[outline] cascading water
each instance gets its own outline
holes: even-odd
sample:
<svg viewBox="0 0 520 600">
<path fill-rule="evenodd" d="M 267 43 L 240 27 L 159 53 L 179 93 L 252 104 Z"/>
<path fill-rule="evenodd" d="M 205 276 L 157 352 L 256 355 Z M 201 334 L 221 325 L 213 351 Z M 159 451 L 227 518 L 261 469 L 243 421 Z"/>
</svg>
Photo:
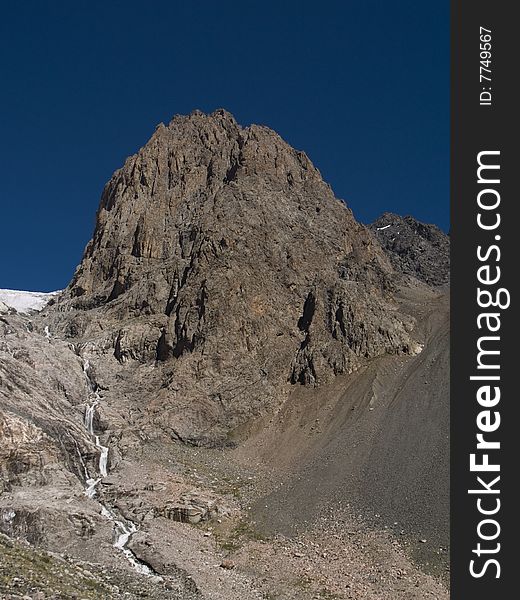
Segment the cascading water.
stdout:
<svg viewBox="0 0 520 600">
<path fill-rule="evenodd" d="M 85 495 L 90 498 L 95 498 L 97 485 L 108 475 L 108 462 L 109 448 L 102 445 L 99 436 L 95 435 L 94 426 L 95 411 L 101 399 L 97 386 L 93 381 L 89 372 L 90 366 L 88 359 L 83 359 L 83 370 L 89 392 L 84 417 L 84 427 L 94 439 L 96 447 L 100 450 L 99 467 L 100 478 L 91 478 L 85 466 L 86 482 Z M 135 523 L 117 518 L 116 514 L 103 504 L 101 514 L 114 523 L 115 535 L 114 547 L 121 551 L 139 574 L 151 576 L 156 575 L 147 565 L 139 561 L 130 549 L 126 547 L 131 537 L 137 530 Z"/>
<path fill-rule="evenodd" d="M 101 478 L 96 479 L 90 478 L 86 479 L 87 486 L 85 490 L 85 495 L 90 498 L 94 498 L 94 497 L 96 493 L 96 487 L 101 480 Z"/>
<path fill-rule="evenodd" d="M 107 468 L 108 454 L 109 450 L 108 447 L 102 446 L 99 439 L 99 436 L 95 436 L 96 445 L 100 450 L 99 469 L 100 473 L 103 478 L 107 477 Z"/>
<path fill-rule="evenodd" d="M 99 471 L 102 479 L 107 476 L 108 453 L 109 449 L 101 444 L 100 437 L 94 434 L 94 420 L 96 408 L 100 402 L 101 398 L 96 385 L 93 381 L 90 374 L 90 364 L 88 359 L 83 359 L 83 371 L 89 392 L 84 417 L 84 425 L 90 435 L 94 437 L 95 443 L 100 452 L 99 463 Z M 86 494 L 90 497 L 95 496 L 95 488 L 100 479 L 89 479 Z"/>
<path fill-rule="evenodd" d="M 84 422 L 85 427 L 90 434 L 93 435 L 94 431 L 93 430 L 93 422 L 96 404 L 97 403 L 95 403 L 91 405 L 87 405 L 86 408 Z"/>
<path fill-rule="evenodd" d="M 125 522 L 117 518 L 114 513 L 104 506 L 103 505 L 101 513 L 104 517 L 114 522 L 116 537 L 113 545 L 120 550 L 139 573 L 151 576 L 156 574 L 147 565 L 139 561 L 132 552 L 126 546 L 130 538 L 137 530 L 136 524 L 130 521 Z"/>
</svg>

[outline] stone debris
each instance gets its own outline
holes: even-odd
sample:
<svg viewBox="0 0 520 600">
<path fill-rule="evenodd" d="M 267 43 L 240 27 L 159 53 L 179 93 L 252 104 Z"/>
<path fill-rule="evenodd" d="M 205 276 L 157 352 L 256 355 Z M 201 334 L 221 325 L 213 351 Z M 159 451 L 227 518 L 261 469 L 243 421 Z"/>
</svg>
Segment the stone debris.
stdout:
<svg viewBox="0 0 520 600">
<path fill-rule="evenodd" d="M 199 492 L 183 493 L 177 501 L 173 501 L 167 504 L 160 510 L 158 514 L 172 520 L 194 524 L 204 521 L 208 521 L 223 516 L 229 516 L 230 511 L 222 505 L 222 502 L 217 499 Z"/>
</svg>

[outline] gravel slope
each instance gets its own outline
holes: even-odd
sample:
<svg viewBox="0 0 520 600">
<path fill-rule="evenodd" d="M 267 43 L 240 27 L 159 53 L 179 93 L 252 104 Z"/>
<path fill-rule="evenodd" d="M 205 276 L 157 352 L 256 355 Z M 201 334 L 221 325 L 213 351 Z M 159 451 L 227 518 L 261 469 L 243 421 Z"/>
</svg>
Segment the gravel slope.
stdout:
<svg viewBox="0 0 520 600">
<path fill-rule="evenodd" d="M 266 495 L 257 499 L 254 509 L 258 524 L 264 531 L 289 534 L 306 530 L 320 514 L 345 510 L 359 516 L 376 530 L 393 532 L 412 556 L 431 572 L 445 575 L 449 562 L 449 341 L 448 299 L 418 286 L 405 292 L 402 302 L 415 311 L 421 326 L 420 334 L 425 345 L 423 352 L 415 358 L 389 357 L 376 360 L 352 378 L 321 390 L 319 402 L 303 389 L 295 394 L 288 408 L 273 421 L 267 434 L 261 434 L 246 446 L 246 456 L 253 458 L 259 452 L 271 469 L 271 477 L 278 482 Z M 424 306 L 425 295 L 430 297 Z"/>
</svg>

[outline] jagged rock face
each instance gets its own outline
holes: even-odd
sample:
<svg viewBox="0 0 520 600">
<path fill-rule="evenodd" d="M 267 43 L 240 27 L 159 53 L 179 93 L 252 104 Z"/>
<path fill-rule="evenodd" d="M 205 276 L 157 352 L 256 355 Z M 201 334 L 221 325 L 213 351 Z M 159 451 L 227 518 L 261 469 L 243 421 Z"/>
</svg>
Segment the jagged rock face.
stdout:
<svg viewBox="0 0 520 600">
<path fill-rule="evenodd" d="M 0 492 L 9 491 L 13 486 L 26 485 L 40 486 L 70 479 L 69 473 L 73 473 L 81 480 L 85 480 L 85 464 L 92 463 L 96 457 L 96 450 L 76 416 L 83 413 L 86 396 L 86 387 L 80 361 L 66 343 L 48 339 L 31 330 L 31 322 L 12 314 L 9 318 L 0 317 L 0 441 Z"/>
<path fill-rule="evenodd" d="M 410 335 L 413 320 L 397 313 L 390 294 L 393 268 L 372 235 L 354 219 L 350 210 L 334 196 L 306 155 L 293 149 L 269 128 L 254 125 L 242 129 L 228 112 L 220 110 L 208 116 L 197 111 L 187 117 L 175 117 L 168 126 L 159 125 L 149 142 L 116 172 L 103 191 L 93 237 L 71 283 L 54 308 L 55 326 L 71 337 L 91 341 L 91 347 L 115 358 L 107 375 L 106 360 L 98 366 L 101 378 L 110 379 L 119 368 L 130 369 L 141 387 L 139 402 L 148 397 L 161 415 L 160 424 L 182 440 L 221 436 L 265 408 L 282 400 L 292 384 L 315 385 L 357 368 L 367 359 L 386 353 L 415 352 Z M 137 374 L 139 364 L 155 367 L 146 371 L 146 384 Z"/>
<path fill-rule="evenodd" d="M 406 275 L 412 276 L 432 286 L 440 286 L 449 284 L 450 278 L 450 238 L 435 225 L 422 223 L 410 216 L 403 217 L 390 213 L 384 213 L 379 219 L 369 226 L 376 236 L 382 247 L 396 270 Z"/>
</svg>

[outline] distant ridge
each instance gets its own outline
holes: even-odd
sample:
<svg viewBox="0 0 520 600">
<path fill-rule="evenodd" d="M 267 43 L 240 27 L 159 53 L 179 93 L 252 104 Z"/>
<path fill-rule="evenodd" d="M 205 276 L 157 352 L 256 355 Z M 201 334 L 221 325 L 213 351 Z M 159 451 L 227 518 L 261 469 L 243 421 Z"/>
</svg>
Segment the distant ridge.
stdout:
<svg viewBox="0 0 520 600">
<path fill-rule="evenodd" d="M 387 211 L 373 223 L 369 227 L 376 237 L 396 270 L 406 275 L 412 276 L 432 286 L 441 286 L 449 284 L 450 278 L 450 237 L 435 225 L 423 223 L 410 216 L 402 217 Z"/>
</svg>

